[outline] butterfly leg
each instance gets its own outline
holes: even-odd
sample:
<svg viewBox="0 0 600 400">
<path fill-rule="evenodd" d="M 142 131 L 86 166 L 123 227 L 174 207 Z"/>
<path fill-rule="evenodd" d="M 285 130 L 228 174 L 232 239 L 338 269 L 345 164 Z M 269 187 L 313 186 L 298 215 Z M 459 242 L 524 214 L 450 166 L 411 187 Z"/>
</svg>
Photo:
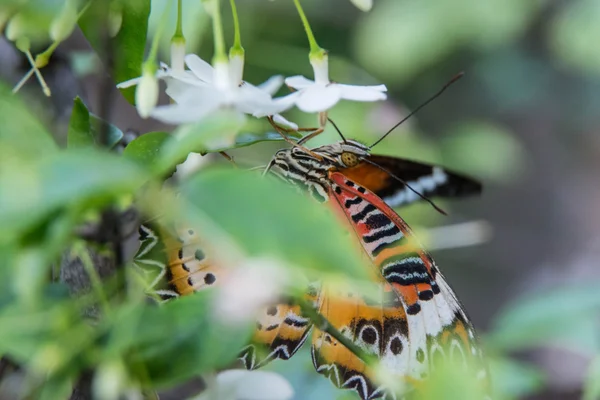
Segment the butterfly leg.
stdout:
<svg viewBox="0 0 600 400">
<path fill-rule="evenodd" d="M 283 138 L 283 139 L 294 147 L 300 148 L 305 152 L 316 158 L 318 160 L 323 160 L 323 157 L 320 155 L 315 153 L 299 143 L 294 141 L 286 134 L 286 130 L 277 125 L 269 115 L 268 120 L 271 124 Z"/>
</svg>

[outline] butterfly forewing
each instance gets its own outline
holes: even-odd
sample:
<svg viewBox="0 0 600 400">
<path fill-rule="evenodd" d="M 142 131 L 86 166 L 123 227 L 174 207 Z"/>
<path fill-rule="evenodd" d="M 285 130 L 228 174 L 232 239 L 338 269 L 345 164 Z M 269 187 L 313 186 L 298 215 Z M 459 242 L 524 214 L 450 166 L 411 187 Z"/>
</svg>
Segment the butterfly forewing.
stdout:
<svg viewBox="0 0 600 400">
<path fill-rule="evenodd" d="M 432 369 L 435 354 L 456 354 L 465 357 L 473 365 L 485 374 L 480 351 L 475 338 L 475 332 L 454 292 L 448 285 L 431 258 L 415 240 L 409 227 L 394 211 L 372 192 L 350 180 L 339 172 L 332 172 L 330 176 L 333 206 L 343 210 L 365 252 L 378 270 L 380 277 L 388 283 L 388 288 L 397 306 L 404 314 L 406 332 L 392 340 L 393 335 L 381 329 L 382 335 L 377 337 L 382 348 L 379 357 L 388 370 L 402 377 L 418 381 L 428 376 Z M 385 305 L 380 306 L 380 321 L 374 324 L 375 329 L 385 326 Z M 343 327 L 357 323 L 360 318 L 356 316 L 333 325 Z M 370 387 L 377 398 L 385 391 L 377 389 L 376 384 L 370 383 L 366 387 Z M 363 338 L 356 334 L 353 340 L 359 345 L 364 344 Z M 362 398 L 375 398 L 373 394 L 367 396 L 357 389 Z M 326 365 L 326 357 L 315 358 L 320 363 Z M 332 379 L 339 387 L 349 387 L 347 382 L 338 383 Z M 364 366 L 360 366 L 354 373 L 362 373 Z M 345 374 L 357 380 L 352 373 L 345 370 Z M 322 311 L 333 315 L 331 309 Z M 319 350 L 315 349 L 312 353 L 319 355 Z M 338 305 L 338 313 L 344 315 Z M 363 374 L 366 381 L 370 376 Z"/>
<path fill-rule="evenodd" d="M 446 198 L 470 196 L 481 193 L 481 184 L 475 180 L 463 175 L 435 165 L 400 158 L 377 155 L 369 155 L 366 160 L 351 168 L 342 168 L 338 171 L 354 182 L 368 189 L 382 199 L 391 207 L 397 207 L 409 204 L 422 199 L 414 192 L 417 192 L 426 197 L 442 197 Z"/>
</svg>

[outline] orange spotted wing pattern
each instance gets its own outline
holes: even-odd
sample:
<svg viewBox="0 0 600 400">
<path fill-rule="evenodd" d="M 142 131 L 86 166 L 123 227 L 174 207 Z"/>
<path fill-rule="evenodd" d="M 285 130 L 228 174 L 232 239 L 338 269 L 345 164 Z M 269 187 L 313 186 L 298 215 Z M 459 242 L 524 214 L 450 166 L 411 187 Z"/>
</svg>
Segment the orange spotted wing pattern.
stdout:
<svg viewBox="0 0 600 400">
<path fill-rule="evenodd" d="M 429 374 L 438 355 L 450 355 L 481 366 L 482 354 L 476 342 L 474 330 L 456 296 L 443 277 L 432 259 L 416 241 L 409 227 L 391 208 L 412 203 L 421 199 L 415 192 L 425 196 L 457 197 L 480 193 L 481 186 L 471 179 L 435 166 L 391 157 L 369 155 L 367 147 L 352 140 L 317 148 L 308 153 L 297 147 L 279 151 L 268 166 L 273 172 L 296 186 L 304 186 L 319 201 L 329 201 L 334 210 L 346 221 L 349 230 L 354 233 L 373 269 L 373 279 L 377 289 L 366 294 L 353 288 L 342 293 L 312 285 L 305 296 L 334 327 L 363 350 L 379 359 L 382 365 L 402 381 L 416 387 Z M 395 398 L 394 391 L 379 383 L 368 366 L 329 334 L 313 326 L 312 322 L 301 314 L 300 307 L 290 300 L 265 308 L 259 317 L 252 343 L 242 350 L 241 358 L 248 369 L 258 368 L 277 358 L 288 359 L 302 346 L 310 332 L 314 331 L 311 349 L 315 368 L 339 387 L 355 390 L 362 399 Z M 174 234 L 141 226 L 141 245 L 135 263 L 146 271 L 153 271 L 151 288 L 164 299 L 192 293 L 217 283 L 225 271 L 206 256 L 194 232 L 182 228 Z M 167 257 L 163 262 L 150 255 L 160 244 Z M 485 378 L 486 370 L 480 367 L 479 376 Z"/>
<path fill-rule="evenodd" d="M 332 203 L 346 216 L 365 252 L 378 272 L 381 284 L 380 297 L 368 299 L 360 294 L 325 297 L 319 310 L 339 331 L 363 350 L 377 357 L 386 369 L 400 379 L 415 386 L 431 372 L 434 360 L 440 355 L 449 355 L 459 362 L 474 366 L 479 378 L 485 379 L 487 374 L 473 328 L 456 296 L 443 277 L 432 259 L 416 241 L 408 225 L 382 200 L 364 187 L 355 183 L 339 172 L 330 173 Z M 313 337 L 313 360 L 317 371 L 326 375 L 338 387 L 356 390 L 362 399 L 373 399 L 387 396 L 394 397 L 385 387 L 377 384 L 367 366 L 333 338 L 326 333 L 316 330 Z"/>
</svg>

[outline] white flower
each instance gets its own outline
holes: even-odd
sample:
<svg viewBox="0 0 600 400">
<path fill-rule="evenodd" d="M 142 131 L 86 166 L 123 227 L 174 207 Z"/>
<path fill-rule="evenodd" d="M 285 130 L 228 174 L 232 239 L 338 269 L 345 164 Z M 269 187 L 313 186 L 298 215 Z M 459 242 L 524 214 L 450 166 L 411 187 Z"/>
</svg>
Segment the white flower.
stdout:
<svg viewBox="0 0 600 400">
<path fill-rule="evenodd" d="M 233 56 L 230 61 L 216 62 L 214 67 L 194 54 L 185 55 L 185 63 L 190 70 L 178 71 L 162 64 L 161 69 L 157 74 L 157 78 L 165 80 L 167 87 L 165 92 L 176 104 L 155 107 L 149 115 L 165 123 L 178 124 L 196 122 L 222 108 L 232 108 L 243 114 L 249 114 L 259 117 L 279 114 L 294 105 L 294 101 L 285 97 L 274 100 L 271 96 L 279 89 L 284 79 L 280 76 L 274 76 L 259 86 L 255 86 L 242 80 L 243 68 L 243 56 Z M 122 88 L 141 83 L 140 77 L 119 84 L 118 87 Z M 292 123 L 277 115 L 277 119 L 282 123 L 297 129 L 297 125 Z"/>
<path fill-rule="evenodd" d="M 194 399 L 196 400 L 287 400 L 292 398 L 294 393 L 290 383 L 281 376 L 273 372 L 265 371 L 250 371 L 237 369 L 220 372 L 213 381 L 207 379 L 207 389 Z"/>
<path fill-rule="evenodd" d="M 319 59 L 315 58 L 310 59 L 314 70 L 315 80 L 313 81 L 302 76 L 295 76 L 286 78 L 285 84 L 299 91 L 293 93 L 296 106 L 301 110 L 305 112 L 312 113 L 326 111 L 343 99 L 347 100 L 369 102 L 383 100 L 387 98 L 386 93 L 387 89 L 385 85 L 365 86 L 350 85 L 334 83 L 330 82 L 328 75 L 328 57 L 325 55 Z"/>
<path fill-rule="evenodd" d="M 216 302 L 215 315 L 227 323 L 242 323 L 254 319 L 258 311 L 276 301 L 281 292 L 289 282 L 290 278 L 281 263 L 274 259 L 264 258 L 257 258 L 248 260 L 229 274 L 221 281 L 221 285 Z"/>
</svg>

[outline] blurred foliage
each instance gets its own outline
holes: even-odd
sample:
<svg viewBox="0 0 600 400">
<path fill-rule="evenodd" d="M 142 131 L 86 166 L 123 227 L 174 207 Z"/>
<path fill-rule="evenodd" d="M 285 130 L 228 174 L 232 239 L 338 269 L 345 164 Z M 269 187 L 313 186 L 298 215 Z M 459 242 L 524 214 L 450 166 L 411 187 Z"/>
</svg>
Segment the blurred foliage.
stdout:
<svg viewBox="0 0 600 400">
<path fill-rule="evenodd" d="M 107 208 L 119 211 L 135 206 L 148 215 L 160 214 L 166 223 L 188 220 L 211 246 L 221 250 L 225 257 L 275 257 L 291 273 L 323 271 L 342 279 L 363 277 L 365 272 L 343 233 L 327 213 L 306 199 L 254 173 L 214 167 L 161 191 L 162 180 L 192 151 L 207 153 L 233 149 L 234 155 L 257 154 L 271 145 L 281 146 L 280 137 L 254 121 L 239 121 L 224 112 L 198 124 L 179 127 L 172 135 L 164 131 L 146 132 L 128 146 L 122 156 L 108 151 L 124 136 L 120 129 L 90 112 L 80 97 L 75 98 L 68 130 L 68 148 L 60 149 L 53 139 L 58 133 L 40 121 L 25 96 L 11 94 L 6 84 L 0 84 L 0 355 L 23 366 L 25 380 L 20 397 L 56 399 L 68 397 L 81 375 L 93 370 L 94 391 L 99 398 L 117 398 L 119 394 L 169 388 L 194 376 L 229 366 L 250 335 L 251 325 L 230 326 L 214 317 L 215 294 L 208 291 L 157 307 L 147 302 L 137 275 L 129 267 L 118 271 L 102 285 L 88 264 L 91 288 L 75 297 L 55 273 L 65 253 L 90 264 L 85 248 L 108 254 L 107 243 L 81 242 L 79 228 L 100 222 Z M 331 51 L 333 80 L 352 83 L 374 83 L 376 76 L 413 106 L 423 101 L 452 74 L 455 54 L 476 60 L 473 77 L 481 83 L 481 96 L 471 100 L 475 115 L 452 126 L 439 143 L 433 140 L 436 123 L 408 122 L 376 148 L 377 152 L 437 162 L 477 175 L 493 185 L 523 177 L 531 167 L 527 151 L 508 126 L 485 120 L 486 106 L 509 113 L 541 100 L 552 76 L 548 66 L 522 49 L 529 30 L 535 30 L 550 6 L 556 9 L 541 34 L 556 63 L 585 81 L 595 78 L 600 70 L 600 49 L 593 39 L 600 36 L 600 9 L 596 0 L 575 0 L 567 2 L 508 0 L 426 0 L 379 0 L 369 14 L 360 14 L 347 2 L 305 1 L 318 38 Z M 496 399 L 515 399 L 542 390 L 548 383 L 540 369 L 512 358 L 513 352 L 540 346 L 559 346 L 593 359 L 585 385 L 584 400 L 600 398 L 600 371 L 597 315 L 600 308 L 599 281 L 533 292 L 516 300 L 496 316 L 489 332 L 481 336 L 488 349 Z M 21 50 L 43 51 L 61 43 L 52 27 L 64 22 L 66 32 L 77 24 L 116 83 L 139 76 L 148 41 L 156 31 L 165 0 L 148 0 L 74 1 L 80 20 L 70 21 L 60 0 L 5 0 L 0 6 L 0 26 L 4 26 L 6 38 Z M 242 34 L 247 52 L 247 79 L 256 83 L 273 73 L 308 74 L 306 40 L 290 1 L 271 2 L 240 2 Z M 342 103 L 329 114 L 347 136 L 371 144 L 405 114 L 377 105 Z M 306 347 L 290 361 L 269 365 L 293 382 L 297 399 L 357 398 L 337 390 L 313 370 Z M 211 59 L 209 19 L 198 0 L 185 0 L 184 29 L 189 49 Z M 423 399 L 466 399 L 478 392 L 471 381 L 451 367 L 428 387 Z M 421 204 L 402 213 L 424 225 L 439 217 Z M 81 76 L 95 69 L 93 55 L 71 54 Z M 302 126 L 316 125 L 315 118 L 293 110 L 288 116 Z M 339 140 L 335 131 L 330 127 L 310 144 L 317 145 Z M 167 61 L 170 35 L 162 35 L 161 56 Z M 174 7 L 165 30 L 172 33 L 175 19 Z M 425 75 L 427 83 L 412 87 L 411 80 Z M 509 85 L 504 78 L 509 75 L 521 78 Z M 133 103 L 133 88 L 122 92 Z M 109 140 L 101 146 L 99 136 L 107 132 Z M 128 286 L 124 292 L 118 283 L 123 278 Z"/>
</svg>

